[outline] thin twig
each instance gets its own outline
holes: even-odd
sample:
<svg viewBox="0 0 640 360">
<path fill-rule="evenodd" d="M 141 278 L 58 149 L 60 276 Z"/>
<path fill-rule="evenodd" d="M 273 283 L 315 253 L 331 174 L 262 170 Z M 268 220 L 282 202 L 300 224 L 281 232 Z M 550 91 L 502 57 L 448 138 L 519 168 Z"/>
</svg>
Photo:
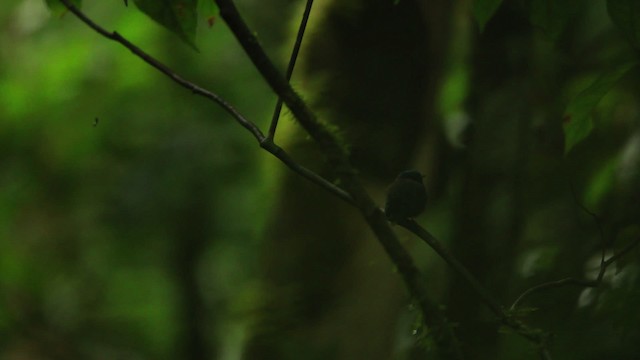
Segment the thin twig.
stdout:
<svg viewBox="0 0 640 360">
<path fill-rule="evenodd" d="M 233 1 L 229 0 L 215 0 L 221 16 L 224 20 L 256 68 L 275 93 L 280 97 L 300 124 L 314 140 L 318 143 L 330 162 L 330 167 L 336 170 L 337 175 L 344 175 L 340 180 L 355 186 L 352 190 L 356 190 L 363 196 L 367 195 L 361 185 L 355 185 L 355 172 L 344 149 L 339 143 L 332 132 L 318 120 L 316 116 L 302 99 L 293 89 L 285 78 L 281 74 L 266 54 L 255 35 L 247 25 L 239 13 Z M 372 202 L 367 213 L 372 211 L 375 206 Z M 351 195 L 355 197 L 354 191 L 348 191 Z"/>
<path fill-rule="evenodd" d="M 430 233 L 425 229 L 419 225 L 414 220 L 408 219 L 398 221 L 398 225 L 402 226 L 416 235 L 423 240 L 457 273 L 464 278 L 480 297 L 480 298 L 494 314 L 500 318 L 502 318 L 506 316 L 502 308 L 498 303 L 461 262 L 456 258 Z"/>
<path fill-rule="evenodd" d="M 566 278 L 560 280 L 548 282 L 540 284 L 528 289 L 519 296 L 510 307 L 510 310 L 515 310 L 517 306 L 521 303 L 523 299 L 527 297 L 533 293 L 547 289 L 561 287 L 569 285 L 573 285 L 583 287 L 598 287 L 598 282 L 594 280 L 591 281 L 573 278 Z"/>
<path fill-rule="evenodd" d="M 193 93 L 202 96 L 211 100 L 220 106 L 236 120 L 241 125 L 249 131 L 259 143 L 261 147 L 278 158 L 291 169 L 304 177 L 317 184 L 348 203 L 353 203 L 353 198 L 345 191 L 322 177 L 316 173 L 304 167 L 297 163 L 281 148 L 265 137 L 256 124 L 247 119 L 241 114 L 231 105 L 218 95 L 191 82 L 181 77 L 168 67 L 138 47 L 116 32 L 109 32 L 90 19 L 80 10 L 67 0 L 60 0 L 70 11 L 83 22 L 102 36 L 119 43 L 128 49 L 134 54 L 181 86 L 189 90 Z"/>
<path fill-rule="evenodd" d="M 631 243 L 608 259 L 606 259 L 606 243 L 603 228 L 599 216 L 588 209 L 579 201 L 573 185 L 570 182 L 570 188 L 572 196 L 577 205 L 587 214 L 592 217 L 598 228 L 602 243 L 602 250 L 598 275 L 595 280 L 588 280 L 573 278 L 567 278 L 555 281 L 546 282 L 532 287 L 524 291 L 514 302 L 509 309 L 514 310 L 524 299 L 532 294 L 546 289 L 562 287 L 569 285 L 585 287 L 598 287 L 602 284 L 604 276 L 608 267 L 624 255 L 637 246 L 640 242 L 640 237 Z"/>
<path fill-rule="evenodd" d="M 218 95 L 182 78 L 168 67 L 138 47 L 116 32 L 109 32 L 89 18 L 68 0 L 60 0 L 73 14 L 91 28 L 103 36 L 111 40 L 118 42 L 144 61 L 161 72 L 180 85 L 196 94 L 203 96 L 215 102 L 231 115 L 234 119 L 249 131 L 260 143 L 265 137 L 261 130 L 252 122 L 242 116 L 237 110 Z"/>
<path fill-rule="evenodd" d="M 409 254 L 406 250 L 397 240 L 394 233 L 388 223 L 386 216 L 380 208 L 376 208 L 370 215 L 365 217 L 369 225 L 376 234 L 381 244 L 394 263 L 405 282 L 411 296 L 417 303 L 423 316 L 422 322 L 434 333 L 434 338 L 441 353 L 443 359 L 463 359 L 464 356 L 462 352 L 460 343 L 455 334 L 453 326 L 446 318 L 440 308 L 431 302 L 427 296 L 427 292 L 425 288 L 426 282 L 412 260 Z"/>
<path fill-rule="evenodd" d="M 636 239 L 636 240 L 629 244 L 621 250 L 619 251 L 604 262 L 604 266 L 605 268 L 609 266 L 610 265 L 629 252 L 639 244 L 640 244 L 640 238 Z"/>
<path fill-rule="evenodd" d="M 285 152 L 262 134 L 254 124 L 245 119 L 227 103 L 216 95 L 183 79 L 158 61 L 138 48 L 115 32 L 111 33 L 97 25 L 66 0 L 60 1 L 81 20 L 100 34 L 123 45 L 135 54 L 182 86 L 219 104 L 258 139 L 261 147 L 273 154 L 298 173 L 316 183 L 340 198 L 357 207 L 398 270 L 412 298 L 416 300 L 420 308 L 425 325 L 438 332 L 434 337 L 440 351 L 446 354 L 445 358 L 458 359 L 463 358 L 459 343 L 450 325 L 437 305 L 431 302 L 424 287 L 425 282 L 409 254 L 399 242 L 384 216 L 355 176 L 356 172 L 350 164 L 347 154 L 327 128 L 319 122 L 303 101 L 293 90 L 285 79 L 280 75 L 238 13 L 233 3 L 228 0 L 216 0 L 221 14 L 257 68 L 275 92 L 286 104 L 303 127 L 319 145 L 330 161 L 333 168 L 349 191 L 345 191 L 292 161 Z"/>
<path fill-rule="evenodd" d="M 306 6 L 302 18 L 288 65 L 287 71 L 285 76 L 288 83 L 291 79 L 298 55 L 300 50 L 306 27 L 310 14 L 313 3 L 313 0 L 307 0 Z M 277 104 L 276 104 L 267 136 L 270 139 L 274 139 L 283 103 L 282 99 L 278 98 Z"/>
<path fill-rule="evenodd" d="M 265 138 L 260 143 L 261 147 L 276 157 L 291 169 L 329 191 L 344 201 L 353 205 L 353 198 L 345 191 L 307 168 L 300 165 L 291 158 L 286 151 L 277 145 L 270 139 Z"/>
<path fill-rule="evenodd" d="M 587 214 L 593 218 L 593 220 L 597 227 L 600 235 L 602 246 L 601 252 L 600 267 L 600 271 L 597 280 L 599 283 L 604 275 L 604 269 L 606 269 L 605 262 L 607 243 L 605 239 L 604 231 L 602 225 L 601 221 L 598 215 L 590 210 L 579 201 L 578 197 L 572 182 L 569 183 L 572 196 L 576 204 Z"/>
<path fill-rule="evenodd" d="M 385 217 L 360 182 L 345 150 L 326 126 L 320 122 L 306 104 L 292 88 L 288 82 L 278 71 L 266 54 L 252 31 L 248 27 L 231 0 L 215 0 L 222 17 L 257 69 L 273 90 L 283 101 L 300 124 L 316 142 L 329 161 L 329 165 L 347 191 L 353 198 L 354 203 L 398 270 L 411 296 L 419 305 L 425 324 L 433 329 L 441 329 L 435 337 L 439 349 L 448 353 L 447 358 L 458 359 L 462 358 L 459 343 L 440 309 L 429 300 L 422 277 L 405 248 L 400 244 L 396 235 L 391 229 Z"/>
<path fill-rule="evenodd" d="M 541 349 L 542 353 L 546 353 L 546 335 L 539 330 L 530 328 L 521 322 L 517 321 L 507 314 L 499 303 L 491 296 L 489 292 L 471 273 L 467 268 L 463 265 L 430 233 L 413 220 L 409 219 L 398 221 L 398 225 L 402 226 L 413 233 L 428 244 L 456 273 L 464 278 L 486 306 L 496 315 L 502 324 L 510 328 L 520 335 L 533 342 Z"/>
<path fill-rule="evenodd" d="M 509 309 L 514 311 L 524 299 L 532 294 L 546 289 L 562 287 L 569 285 L 572 285 L 584 287 L 591 287 L 595 288 L 600 286 L 602 283 L 604 275 L 608 267 L 634 248 L 640 243 L 640 237 L 633 242 L 629 244 L 619 252 L 604 261 L 601 262 L 600 270 L 596 280 L 589 280 L 573 278 L 569 278 L 543 283 L 530 288 L 523 292 L 514 302 Z"/>
</svg>

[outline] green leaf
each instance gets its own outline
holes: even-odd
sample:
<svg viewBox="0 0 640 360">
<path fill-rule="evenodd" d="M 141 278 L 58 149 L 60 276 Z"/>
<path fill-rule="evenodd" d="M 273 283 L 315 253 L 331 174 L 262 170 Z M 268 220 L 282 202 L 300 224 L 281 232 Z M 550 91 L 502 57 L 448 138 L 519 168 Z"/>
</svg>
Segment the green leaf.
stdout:
<svg viewBox="0 0 640 360">
<path fill-rule="evenodd" d="M 612 21 L 624 34 L 635 48 L 640 48 L 640 1 L 636 0 L 607 0 L 607 9 Z"/>
<path fill-rule="evenodd" d="M 483 31 L 487 23 L 493 16 L 502 3 L 502 0 L 475 0 L 473 6 L 473 14 L 479 26 L 481 31 Z"/>
<path fill-rule="evenodd" d="M 219 15 L 219 11 L 215 2 L 213 1 L 199 1 L 198 6 L 197 13 L 199 17 L 199 21 L 204 21 L 208 28 L 212 28 L 215 24 Z"/>
<path fill-rule="evenodd" d="M 578 11 L 581 6 L 585 6 L 588 2 L 581 0 L 524 0 L 524 6 L 529 15 L 529 20 L 534 26 L 538 27 L 548 36 L 555 41 L 562 32 L 563 32 L 568 22 Z"/>
<path fill-rule="evenodd" d="M 593 122 L 591 118 L 591 113 L 603 97 L 608 93 L 615 83 L 637 64 L 637 61 L 633 61 L 624 63 L 613 68 L 603 74 L 571 100 L 566 109 L 563 118 L 563 125 L 565 137 L 565 154 L 567 154 L 574 146 L 587 137 L 593 128 Z"/>
<path fill-rule="evenodd" d="M 64 4 L 59 1 L 61 0 L 46 0 L 46 3 L 48 7 L 52 13 L 58 16 L 62 15 L 68 11 Z M 81 8 L 82 0 L 70 0 L 69 2 L 71 3 L 78 8 Z"/>
<path fill-rule="evenodd" d="M 197 10 L 198 0 L 134 0 L 135 3 L 138 8 L 152 19 L 164 27 L 178 35 L 182 40 L 196 50 L 198 50 L 195 44 L 195 37 L 197 25 Z"/>
<path fill-rule="evenodd" d="M 614 188 L 616 176 L 616 170 L 618 167 L 618 157 L 611 157 L 592 174 L 587 185 L 584 197 L 584 204 L 587 209 L 592 209 L 596 212 L 602 208 L 604 202 L 611 194 Z"/>
</svg>

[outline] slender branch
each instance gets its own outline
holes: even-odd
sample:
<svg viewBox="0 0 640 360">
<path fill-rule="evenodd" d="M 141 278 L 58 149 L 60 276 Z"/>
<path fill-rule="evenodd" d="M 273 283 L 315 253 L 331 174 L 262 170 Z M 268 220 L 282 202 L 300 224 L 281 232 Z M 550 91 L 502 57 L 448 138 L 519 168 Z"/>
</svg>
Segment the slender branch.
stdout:
<svg viewBox="0 0 640 360">
<path fill-rule="evenodd" d="M 629 252 L 639 244 L 640 244 L 640 237 L 633 242 L 629 244 L 624 248 L 612 256 L 604 262 L 605 269 L 607 267 Z"/>
<path fill-rule="evenodd" d="M 440 309 L 428 299 L 422 276 L 415 266 L 411 257 L 401 244 L 389 225 L 386 218 L 360 183 L 345 151 L 328 128 L 319 122 L 315 115 L 279 72 L 267 56 L 253 33 L 246 24 L 231 0 L 215 0 L 222 17 L 257 69 L 273 90 L 284 102 L 301 125 L 316 142 L 327 157 L 332 168 L 346 190 L 354 199 L 353 205 L 357 207 L 380 243 L 398 270 L 412 298 L 418 302 L 425 324 L 439 333 L 434 337 L 440 350 L 447 354 L 446 358 L 462 359 L 459 343 Z"/>
<path fill-rule="evenodd" d="M 501 305 L 491 296 L 489 292 L 454 255 L 449 252 L 433 235 L 414 221 L 410 219 L 406 219 L 398 222 L 399 225 L 404 227 L 426 242 L 452 269 L 466 280 L 482 301 L 498 318 L 502 324 L 510 328 L 520 335 L 536 344 L 540 349 L 542 356 L 549 355 L 546 348 L 547 336 L 540 330 L 531 328 L 513 318 L 506 313 Z"/>
<path fill-rule="evenodd" d="M 536 292 L 552 288 L 563 287 L 569 285 L 573 285 L 583 287 L 598 287 L 598 282 L 594 280 L 592 281 L 573 278 L 566 278 L 559 280 L 540 284 L 528 289 L 519 296 L 510 307 L 510 310 L 515 310 L 518 305 L 523 301 L 523 299 Z"/>
<path fill-rule="evenodd" d="M 355 185 L 355 172 L 348 159 L 346 152 L 326 126 L 321 123 L 298 94 L 293 90 L 288 82 L 280 73 L 264 51 L 255 35 L 249 28 L 239 13 L 232 0 L 215 0 L 221 16 L 224 20 L 256 68 L 272 89 L 283 101 L 291 111 L 301 125 L 314 140 L 318 143 L 330 162 L 331 168 L 336 170 L 337 174 L 344 175 L 340 180 L 354 185 L 360 195 L 368 197 L 360 185 Z M 367 212 L 372 212 L 375 206 L 372 202 Z M 348 191 L 353 197 L 358 198 L 352 191 Z"/>
<path fill-rule="evenodd" d="M 384 216 L 377 208 L 356 181 L 351 181 L 351 186 L 359 198 L 357 204 L 351 195 L 316 174 L 294 162 L 285 151 L 266 138 L 257 127 L 246 119 L 232 107 L 218 96 L 183 79 L 168 68 L 115 32 L 111 33 L 105 30 L 87 17 L 78 9 L 66 0 L 60 1 L 75 15 L 90 27 L 103 36 L 120 43 L 146 62 L 166 75 L 180 85 L 219 104 L 258 139 L 261 147 L 274 155 L 292 169 L 347 202 L 358 206 L 365 216 L 366 221 L 373 229 L 382 245 L 398 269 L 412 297 L 418 302 L 425 324 L 433 328 L 438 332 L 437 341 L 441 350 L 445 353 L 451 354 L 450 358 L 457 359 L 462 359 L 459 343 L 440 309 L 428 299 L 426 291 L 423 286 L 424 282 L 411 257 L 400 244 L 388 225 Z M 347 169 L 351 169 L 341 149 L 329 134 L 318 124 L 313 115 L 287 85 L 285 81 L 286 93 L 290 108 L 297 110 L 293 114 L 298 113 L 306 124 L 318 142 L 329 148 L 331 153 L 334 158 L 338 157 L 341 163 L 347 164 Z M 354 174 L 352 170 L 343 172 L 347 174 Z M 275 92 L 282 96 L 283 92 Z M 279 89 L 282 91 L 281 83 Z"/>
<path fill-rule="evenodd" d="M 312 172 L 297 164 L 280 148 L 264 136 L 257 126 L 246 119 L 229 104 L 217 95 L 180 77 L 169 68 L 134 45 L 116 32 L 109 32 L 92 21 L 67 0 L 60 1 L 76 16 L 94 30 L 103 36 L 121 44 L 149 64 L 163 73 L 177 83 L 195 93 L 211 99 L 232 115 L 236 121 L 249 130 L 259 142 L 261 147 L 277 157 L 288 166 L 303 176 L 318 184 L 335 195 L 357 207 L 389 256 L 396 266 L 404 281 L 412 298 L 418 302 L 425 324 L 437 332 L 435 339 L 441 352 L 448 358 L 463 359 L 459 343 L 450 325 L 438 307 L 428 299 L 424 286 L 425 282 L 409 254 L 402 246 L 391 229 L 385 217 L 359 182 L 344 150 L 329 131 L 320 123 L 302 100 L 291 88 L 286 80 L 281 77 L 237 12 L 232 2 L 227 0 L 217 0 L 218 6 L 222 15 L 258 69 L 273 89 L 284 101 L 301 124 L 322 148 L 347 187 L 348 192 L 339 188 Z"/>
<path fill-rule="evenodd" d="M 287 71 L 285 76 L 288 83 L 291 79 L 298 55 L 300 50 L 306 27 L 310 14 L 313 3 L 313 0 L 307 0 L 306 6 L 302 18 L 288 65 Z M 267 137 L 270 139 L 274 139 L 283 103 L 283 99 L 279 98 L 278 99 L 272 118 Z"/>
<path fill-rule="evenodd" d="M 604 270 L 606 269 L 605 262 L 607 243 L 605 239 L 604 231 L 602 225 L 601 221 L 598 215 L 590 210 L 579 201 L 578 197 L 572 182 L 570 182 L 570 188 L 572 196 L 576 204 L 587 214 L 592 218 L 598 229 L 600 236 L 602 244 L 600 264 L 600 271 L 597 280 L 599 283 L 604 275 Z"/>
<path fill-rule="evenodd" d="M 397 239 L 395 234 L 389 226 L 386 216 L 380 208 L 376 208 L 372 213 L 365 217 L 367 222 L 376 235 L 381 244 L 393 262 L 405 283 L 411 296 L 417 303 L 423 316 L 423 321 L 425 325 L 429 327 L 434 334 L 434 338 L 441 353 L 443 359 L 464 359 L 460 343 L 456 336 L 453 328 L 439 307 L 428 299 L 427 292 L 425 288 L 426 282 L 417 268 L 409 254 Z"/>
<path fill-rule="evenodd" d="M 202 96 L 211 100 L 220 106 L 236 120 L 241 125 L 249 131 L 260 144 L 261 147 L 279 159 L 291 169 L 335 195 L 339 198 L 349 203 L 353 203 L 353 198 L 345 191 L 314 172 L 298 164 L 282 149 L 266 138 L 256 124 L 247 119 L 241 114 L 231 105 L 218 95 L 191 82 L 181 77 L 168 67 L 144 51 L 116 32 L 109 32 L 88 17 L 68 0 L 60 0 L 67 8 L 72 13 L 87 25 L 101 35 L 109 39 L 119 43 L 128 49 L 134 54 L 181 86 L 189 90 L 193 93 Z"/>
<path fill-rule="evenodd" d="M 525 298 L 532 294 L 546 289 L 562 287 L 570 285 L 585 287 L 598 287 L 602 284 L 604 276 L 608 267 L 620 258 L 637 246 L 640 242 L 640 237 L 606 260 L 606 243 L 603 228 L 599 216 L 588 209 L 579 201 L 576 193 L 573 184 L 569 184 L 572 196 L 577 205 L 587 214 L 592 217 L 597 226 L 602 242 L 602 247 L 599 271 L 595 280 L 589 280 L 574 278 L 571 277 L 555 281 L 546 282 L 532 287 L 524 291 L 514 302 L 511 306 L 509 310 L 515 310 Z"/>
<path fill-rule="evenodd" d="M 399 225 L 404 227 L 426 242 L 451 268 L 466 280 L 469 284 L 480 297 L 480 298 L 494 314 L 500 318 L 507 317 L 500 305 L 470 272 L 465 266 L 460 263 L 458 259 L 453 256 L 435 237 L 425 229 L 419 225 L 414 220 L 406 219 L 398 222 Z"/>
<path fill-rule="evenodd" d="M 273 142 L 272 139 L 266 138 L 260 142 L 260 146 L 283 162 L 287 166 L 294 171 L 319 185 L 346 202 L 353 205 L 353 198 L 347 192 L 333 184 L 316 173 L 302 166 L 296 162 L 280 147 Z"/>
<path fill-rule="evenodd" d="M 602 283 L 604 275 L 608 267 L 623 256 L 629 252 L 639 244 L 640 244 L 640 238 L 638 238 L 620 251 L 606 260 L 602 261 L 599 272 L 596 280 L 589 280 L 573 278 L 569 278 L 543 283 L 530 288 L 523 292 L 514 302 L 511 306 L 510 310 L 516 309 L 524 299 L 532 294 L 546 289 L 562 287 L 570 285 L 585 287 L 599 287 Z"/>
<path fill-rule="evenodd" d="M 101 35 L 109 39 L 121 44 L 141 59 L 167 76 L 176 83 L 198 95 L 203 96 L 215 102 L 231 115 L 234 119 L 249 131 L 258 141 L 262 141 L 265 137 L 259 128 L 252 122 L 243 117 L 237 110 L 218 95 L 182 78 L 168 67 L 138 47 L 116 32 L 109 32 L 89 18 L 68 0 L 60 0 L 71 12 L 83 22 Z"/>
</svg>

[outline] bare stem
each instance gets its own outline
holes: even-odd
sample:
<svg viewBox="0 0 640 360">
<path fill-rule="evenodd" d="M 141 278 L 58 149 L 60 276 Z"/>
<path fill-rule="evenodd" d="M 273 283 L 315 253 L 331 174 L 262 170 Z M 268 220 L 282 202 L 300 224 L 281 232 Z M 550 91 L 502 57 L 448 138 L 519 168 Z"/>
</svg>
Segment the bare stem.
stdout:
<svg viewBox="0 0 640 360">
<path fill-rule="evenodd" d="M 406 219 L 398 222 L 398 224 L 406 228 L 428 244 L 453 270 L 465 279 L 491 311 L 500 318 L 506 317 L 506 316 L 502 308 L 498 303 L 462 263 L 456 258 L 430 233 L 413 220 Z"/>
<path fill-rule="evenodd" d="M 546 341 L 547 335 L 541 331 L 536 329 L 530 328 L 521 322 L 517 321 L 506 313 L 501 305 L 492 297 L 490 293 L 453 254 L 448 251 L 433 235 L 423 228 L 413 220 L 409 219 L 398 221 L 398 225 L 402 226 L 413 233 L 428 244 L 456 273 L 464 278 L 486 306 L 496 315 L 502 324 L 510 328 L 520 335 L 537 345 L 540 349 L 542 354 L 548 354 L 546 347 Z"/>
<path fill-rule="evenodd" d="M 560 280 L 543 283 L 535 286 L 528 289 L 519 296 L 510 307 L 510 310 L 515 310 L 523 300 L 525 298 L 532 294 L 543 290 L 571 285 L 583 287 L 597 287 L 599 282 L 572 278 L 566 278 Z"/>
<path fill-rule="evenodd" d="M 532 287 L 523 292 L 513 303 L 510 308 L 512 310 L 516 309 L 524 299 L 532 294 L 548 289 L 562 287 L 570 285 L 584 287 L 599 287 L 602 283 L 604 275 L 608 267 L 623 256 L 629 252 L 639 244 L 640 244 L 640 238 L 638 238 L 617 253 L 606 260 L 602 260 L 598 276 L 597 276 L 596 280 L 589 280 L 573 278 L 569 278 L 543 283 Z"/>
<path fill-rule="evenodd" d="M 202 96 L 211 100 L 220 106 L 236 120 L 241 125 L 250 132 L 259 143 L 261 147 L 278 158 L 291 169 L 306 178 L 343 200 L 349 203 L 353 202 L 352 197 L 345 191 L 319 175 L 295 162 L 285 151 L 266 138 L 262 132 L 255 123 L 247 119 L 230 104 L 218 95 L 181 77 L 168 67 L 144 51 L 116 32 L 109 32 L 88 17 L 68 0 L 60 0 L 70 11 L 83 22 L 102 36 L 119 43 L 128 49 L 134 54 L 181 86 L 189 90 L 193 93 Z"/>
<path fill-rule="evenodd" d="M 313 0 L 307 0 L 306 6 L 302 18 L 288 65 L 287 71 L 285 76 L 287 81 L 289 82 L 292 76 L 301 46 L 304 34 L 311 10 L 313 4 Z M 272 118 L 267 138 L 274 139 L 283 103 L 282 99 L 278 97 L 278 99 Z"/>
<path fill-rule="evenodd" d="M 620 258 L 637 246 L 640 242 L 640 237 L 606 260 L 606 252 L 607 244 L 601 221 L 598 215 L 587 208 L 578 200 L 573 184 L 569 184 L 572 196 L 577 205 L 587 214 L 592 217 L 598 229 L 602 244 L 600 266 L 598 274 L 595 280 L 589 280 L 573 278 L 567 278 L 555 281 L 546 282 L 532 287 L 524 291 L 514 302 L 511 306 L 509 310 L 515 310 L 523 300 L 532 294 L 548 289 L 562 287 L 570 285 L 584 287 L 599 287 L 602 283 L 605 274 L 608 267 Z"/>
</svg>

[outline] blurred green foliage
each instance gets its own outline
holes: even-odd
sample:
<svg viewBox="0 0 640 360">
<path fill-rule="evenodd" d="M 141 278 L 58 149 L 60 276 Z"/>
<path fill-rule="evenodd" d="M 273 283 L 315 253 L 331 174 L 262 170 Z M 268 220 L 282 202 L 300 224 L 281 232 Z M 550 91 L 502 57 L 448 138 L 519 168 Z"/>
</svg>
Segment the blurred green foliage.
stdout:
<svg viewBox="0 0 640 360">
<path fill-rule="evenodd" d="M 390 263 L 379 261 L 381 252 L 362 223 L 287 172 L 218 107 L 180 88 L 116 43 L 100 37 L 59 7 L 50 12 L 43 0 L 11 0 L 0 2 L 0 359 L 238 359 L 272 347 L 285 359 L 377 358 L 416 359 L 434 352 L 430 329 L 421 329 Z M 476 2 L 439 3 L 438 20 L 412 10 L 426 1 L 329 2 L 319 7 L 304 73 L 293 81 L 349 146 L 373 195 L 382 200 L 389 172 L 412 161 L 427 172 L 432 201 L 423 220 L 506 306 L 530 286 L 567 277 L 592 278 L 597 274 L 603 245 L 607 256 L 618 254 L 640 237 L 640 117 L 637 54 L 640 8 L 633 0 Z M 264 130 L 276 99 L 209 3 L 192 1 L 135 2 L 151 19 L 133 6 L 85 0 L 82 10 L 110 31 L 114 29 L 185 77 L 218 93 Z M 638 339 L 639 252 L 634 248 L 607 271 L 603 287 L 595 289 L 560 288 L 530 296 L 517 315 L 557 336 L 550 349 L 562 359 L 635 359 Z M 534 349 L 513 334 L 497 332 L 497 325 L 431 253 L 400 234 L 429 280 L 430 292 L 452 318 L 469 353 L 505 359 L 535 357 Z M 238 4 L 268 52 L 283 68 L 294 29 L 288 14 L 298 14 L 301 1 L 246 1 Z M 296 159 L 325 168 L 299 128 L 286 119 L 277 137 L 295 149 Z M 188 15 L 175 10 L 176 4 L 188 5 Z"/>
<path fill-rule="evenodd" d="M 224 337 L 230 345 L 242 338 L 242 327 L 232 318 L 251 304 L 237 305 L 253 287 L 255 252 L 273 193 L 273 162 L 257 151 L 255 144 L 221 110 L 181 89 L 115 43 L 100 38 L 69 14 L 51 15 L 42 0 L 4 1 L 0 6 L 0 120 L 0 190 L 0 304 L 1 359 L 54 358 L 138 358 L 171 359 L 184 357 L 182 339 L 191 336 L 183 309 L 190 296 L 183 287 L 186 278 L 193 278 L 206 301 L 197 314 L 210 323 L 206 344 L 216 344 Z M 223 25 L 200 25 L 200 56 L 134 9 L 100 2 L 87 2 L 83 8 L 107 28 L 115 29 L 186 76 L 217 90 L 262 125 L 269 116 L 274 99 Z M 195 252 L 194 262 L 181 269 L 181 262 Z M 211 345 L 207 352 L 236 351 Z M 189 211 L 192 228 L 181 228 Z"/>
</svg>

